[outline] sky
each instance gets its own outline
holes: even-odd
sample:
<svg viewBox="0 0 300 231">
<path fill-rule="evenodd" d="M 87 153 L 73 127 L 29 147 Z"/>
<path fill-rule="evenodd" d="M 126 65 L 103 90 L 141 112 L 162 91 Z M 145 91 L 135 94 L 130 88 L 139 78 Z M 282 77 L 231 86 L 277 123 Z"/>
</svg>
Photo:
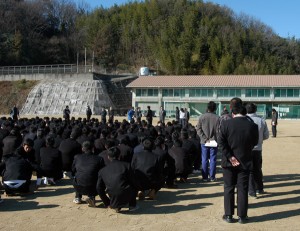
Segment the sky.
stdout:
<svg viewBox="0 0 300 231">
<path fill-rule="evenodd" d="M 286 38 L 291 37 L 289 38 L 295 37 L 296 39 L 300 39 L 300 15 L 299 11 L 300 7 L 300 0 L 288 0 L 284 1 L 280 0 L 204 0 L 204 2 L 210 2 L 218 4 L 221 6 L 226 6 L 230 8 L 238 15 L 242 13 L 254 18 L 255 19 L 260 21 L 273 29 L 274 32 L 280 36 Z M 121 5 L 130 2 L 130 0 L 83 0 L 89 4 L 92 8 L 102 6 L 105 8 L 108 8 L 114 5 Z"/>
</svg>

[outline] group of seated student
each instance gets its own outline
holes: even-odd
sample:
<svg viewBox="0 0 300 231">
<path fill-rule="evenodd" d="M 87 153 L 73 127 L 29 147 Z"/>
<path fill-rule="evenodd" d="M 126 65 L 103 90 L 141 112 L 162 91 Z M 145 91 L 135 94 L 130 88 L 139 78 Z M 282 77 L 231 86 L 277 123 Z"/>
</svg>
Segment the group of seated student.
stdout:
<svg viewBox="0 0 300 231">
<path fill-rule="evenodd" d="M 176 182 L 187 182 L 190 174 L 194 171 L 199 171 L 201 158 L 200 142 L 195 129 L 191 124 L 183 128 L 175 121 L 164 123 L 158 122 L 156 126 L 150 125 L 145 120 L 128 122 L 124 119 L 121 123 L 117 120 L 104 123 L 95 118 L 88 120 L 82 118 L 66 120 L 59 118 L 22 118 L 17 121 L 2 116 L 0 120 L 1 127 L 0 132 L 0 169 L 2 189 L 8 195 L 29 194 L 42 185 L 55 185 L 61 178 L 71 178 L 75 193 L 73 202 L 77 204 L 83 203 L 83 196 L 85 196 L 85 202 L 91 207 L 96 207 L 95 197 L 99 195 L 104 206 L 117 212 L 126 207 L 132 212 L 138 208 L 136 199 L 156 199 L 157 194 L 162 187 L 171 188 L 177 188 Z M 37 180 L 33 181 L 32 176 L 35 171 Z"/>
</svg>

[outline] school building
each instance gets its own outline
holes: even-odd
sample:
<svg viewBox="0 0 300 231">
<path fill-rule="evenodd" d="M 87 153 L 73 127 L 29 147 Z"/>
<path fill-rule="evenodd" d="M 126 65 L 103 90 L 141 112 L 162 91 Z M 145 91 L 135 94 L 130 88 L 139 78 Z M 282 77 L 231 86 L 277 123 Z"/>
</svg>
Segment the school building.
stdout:
<svg viewBox="0 0 300 231">
<path fill-rule="evenodd" d="M 126 86 L 131 89 L 132 95 L 132 106 L 136 107 L 140 107 L 142 111 L 146 110 L 149 104 L 157 116 L 160 106 L 163 106 L 167 112 L 167 117 L 171 118 L 175 116 L 175 111 L 176 107 L 183 108 L 188 108 L 191 117 L 197 117 L 206 111 L 206 106 L 209 101 L 215 101 L 218 105 L 217 114 L 220 114 L 225 106 L 229 109 L 229 101 L 234 97 L 239 97 L 245 102 L 252 102 L 257 104 L 257 113 L 265 118 L 271 118 L 271 109 L 274 108 L 278 111 L 279 118 L 284 119 L 300 119 L 300 75 L 200 75 L 198 76 L 141 76 Z"/>
</svg>

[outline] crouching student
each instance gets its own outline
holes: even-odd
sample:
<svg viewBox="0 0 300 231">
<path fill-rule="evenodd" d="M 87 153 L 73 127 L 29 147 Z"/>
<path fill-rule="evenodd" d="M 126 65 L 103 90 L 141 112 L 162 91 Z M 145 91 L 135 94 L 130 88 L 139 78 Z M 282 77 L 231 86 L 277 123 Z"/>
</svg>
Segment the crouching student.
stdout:
<svg viewBox="0 0 300 231">
<path fill-rule="evenodd" d="M 121 209 L 129 205 L 129 211 L 134 211 L 138 209 L 138 207 L 136 204 L 136 197 L 137 191 L 134 187 L 133 176 L 129 163 L 119 160 L 120 151 L 117 147 L 113 147 L 108 150 L 108 157 L 111 163 L 102 169 L 100 171 L 98 176 L 97 189 L 99 195 L 105 206 L 112 209 L 119 213 Z"/>
<path fill-rule="evenodd" d="M 100 169 L 104 167 L 104 163 L 103 159 L 99 156 L 93 153 L 93 148 L 92 144 L 88 141 L 84 141 L 82 145 L 82 150 L 83 154 L 79 154 L 74 157 L 73 165 L 72 170 L 74 176 L 73 184 L 75 191 L 75 199 L 72 201 L 76 204 L 82 204 L 82 195 L 87 195 L 86 201 L 89 207 L 95 207 L 95 197 L 97 194 L 96 186 L 98 178 L 98 173 Z"/>
<path fill-rule="evenodd" d="M 31 185 L 31 179 L 33 171 L 35 171 L 39 174 L 42 174 L 41 170 L 37 164 L 33 161 L 31 161 L 27 154 L 30 154 L 33 148 L 33 141 L 30 139 L 26 139 L 21 147 L 14 153 L 6 156 L 3 160 L 0 165 L 0 171 L 2 174 L 2 183 L 5 191 L 7 195 L 24 194 L 28 194 L 33 192 Z"/>
<path fill-rule="evenodd" d="M 48 136 L 46 139 L 46 147 L 42 147 L 40 150 L 40 166 L 43 171 L 45 179 L 44 178 L 44 183 L 46 184 L 55 185 L 57 180 L 59 180 L 63 177 L 62 162 L 62 157 L 61 152 L 57 149 L 59 148 L 54 148 L 55 140 L 53 136 Z M 37 185 L 41 185 L 41 178 L 37 178 Z"/>
</svg>

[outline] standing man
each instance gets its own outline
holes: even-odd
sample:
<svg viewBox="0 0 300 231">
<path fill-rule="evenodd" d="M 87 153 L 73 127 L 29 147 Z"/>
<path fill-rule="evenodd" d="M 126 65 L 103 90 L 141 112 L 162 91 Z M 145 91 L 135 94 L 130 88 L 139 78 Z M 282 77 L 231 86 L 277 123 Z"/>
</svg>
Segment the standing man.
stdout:
<svg viewBox="0 0 300 231">
<path fill-rule="evenodd" d="M 107 113 L 105 108 L 103 107 L 102 106 L 101 116 L 101 120 L 102 124 L 106 124 L 106 119 Z"/>
<path fill-rule="evenodd" d="M 252 167 L 250 171 L 249 186 L 249 195 L 256 198 L 256 194 L 261 194 L 264 192 L 263 187 L 264 189 L 263 184 L 262 161 L 262 148 L 263 140 L 265 140 L 269 138 L 269 131 L 266 123 L 264 119 L 260 117 L 256 114 L 257 108 L 257 106 L 253 103 L 248 103 L 246 106 L 247 114 L 258 126 L 259 138 L 258 143 L 254 148 L 252 151 L 252 156 L 253 160 L 252 163 Z"/>
<path fill-rule="evenodd" d="M 275 137 L 277 136 L 277 132 L 278 116 L 278 111 L 277 113 L 276 109 L 273 108 L 272 111 L 271 125 L 272 127 L 272 137 L 276 138 Z"/>
<path fill-rule="evenodd" d="M 66 106 L 64 110 L 63 111 L 63 118 L 66 119 L 64 120 L 68 122 L 70 119 L 70 113 L 69 106 Z"/>
<path fill-rule="evenodd" d="M 127 116 L 129 124 L 130 123 L 135 119 L 133 118 L 135 113 L 134 111 L 134 107 L 131 107 L 128 111 Z"/>
<path fill-rule="evenodd" d="M 159 120 L 162 122 L 160 123 L 165 123 L 166 112 L 162 106 L 160 107 L 159 116 Z"/>
<path fill-rule="evenodd" d="M 14 121 L 18 121 L 19 117 L 19 111 L 16 105 L 15 104 L 11 111 L 11 116 Z"/>
<path fill-rule="evenodd" d="M 140 123 L 141 122 L 142 114 L 140 107 L 137 107 L 135 113 L 135 117 L 138 123 Z"/>
<path fill-rule="evenodd" d="M 180 111 L 178 107 L 176 107 L 175 114 L 175 121 L 178 122 L 179 122 L 180 116 Z"/>
<path fill-rule="evenodd" d="M 215 181 L 216 169 L 217 153 L 218 149 L 216 141 L 217 139 L 217 135 L 216 133 L 219 116 L 215 114 L 216 108 L 216 102 L 210 101 L 207 105 L 207 112 L 203 114 L 199 118 L 198 123 L 196 129 L 198 134 L 200 138 L 202 158 L 202 178 L 204 182 L 211 181 Z"/>
<path fill-rule="evenodd" d="M 92 113 L 92 111 L 89 105 L 88 104 L 86 111 L 87 121 L 90 121 Z"/>
<path fill-rule="evenodd" d="M 153 113 L 150 107 L 151 106 L 147 106 L 147 110 L 148 109 L 145 116 L 146 116 L 147 123 L 150 125 L 152 125 L 153 117 Z"/>
<path fill-rule="evenodd" d="M 258 132 L 258 126 L 249 117 L 245 116 L 246 112 L 240 100 L 235 102 L 235 104 L 230 106 L 233 119 L 224 120 L 220 129 L 219 143 L 222 151 L 222 160 L 221 165 L 223 169 L 224 187 L 224 203 L 225 213 L 223 216 L 223 220 L 229 223 L 235 222 L 233 219 L 235 200 L 234 201 L 235 187 L 237 187 L 237 206 L 238 222 L 243 224 L 247 222 L 248 200 L 248 188 L 250 168 L 252 163 L 252 151 L 254 147 L 258 142 L 259 135 Z"/>
<path fill-rule="evenodd" d="M 111 105 L 108 112 L 108 114 L 109 120 L 108 118 L 109 123 L 113 123 L 114 121 L 114 111 Z"/>
<path fill-rule="evenodd" d="M 190 117 L 190 114 L 187 108 L 184 109 L 186 121 L 186 126 L 188 126 Z"/>
</svg>

